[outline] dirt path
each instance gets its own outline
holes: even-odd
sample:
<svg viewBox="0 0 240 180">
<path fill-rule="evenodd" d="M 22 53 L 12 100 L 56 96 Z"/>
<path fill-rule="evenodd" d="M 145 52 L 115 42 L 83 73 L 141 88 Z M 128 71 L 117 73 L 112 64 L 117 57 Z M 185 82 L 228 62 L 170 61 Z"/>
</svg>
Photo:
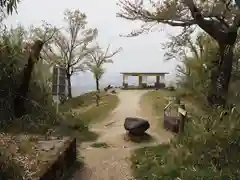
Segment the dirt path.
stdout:
<svg viewBox="0 0 240 180">
<path fill-rule="evenodd" d="M 99 135 L 97 142 L 103 142 L 111 146 L 107 148 L 94 148 L 90 146 L 93 143 L 83 143 L 81 147 L 81 154 L 84 158 L 84 162 L 86 163 L 86 167 L 82 169 L 82 171 L 75 174 L 74 180 L 131 180 L 135 179 L 131 175 L 131 164 L 129 160 L 130 155 L 132 150 L 136 148 L 147 146 L 151 146 L 159 143 L 166 142 L 170 140 L 170 136 L 163 132 L 155 132 L 155 127 L 154 118 L 149 111 L 146 110 L 146 112 L 140 109 L 139 103 L 142 95 L 148 91 L 130 90 L 125 91 L 120 91 L 118 95 L 120 102 L 118 106 L 109 116 L 106 120 L 101 123 L 92 125 L 91 130 L 97 132 Z M 142 143 L 135 143 L 127 139 L 123 125 L 124 123 L 124 119 L 129 116 L 145 118 L 150 122 L 150 128 L 147 133 L 152 137 L 154 141 Z"/>
</svg>

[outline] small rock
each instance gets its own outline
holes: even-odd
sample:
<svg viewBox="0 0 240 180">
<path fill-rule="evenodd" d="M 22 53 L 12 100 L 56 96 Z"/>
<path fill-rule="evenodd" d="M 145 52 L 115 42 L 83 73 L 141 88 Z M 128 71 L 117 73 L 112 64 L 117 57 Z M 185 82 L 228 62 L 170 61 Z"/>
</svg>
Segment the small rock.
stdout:
<svg viewBox="0 0 240 180">
<path fill-rule="evenodd" d="M 112 94 L 116 94 L 116 91 L 114 90 L 111 91 Z"/>
</svg>

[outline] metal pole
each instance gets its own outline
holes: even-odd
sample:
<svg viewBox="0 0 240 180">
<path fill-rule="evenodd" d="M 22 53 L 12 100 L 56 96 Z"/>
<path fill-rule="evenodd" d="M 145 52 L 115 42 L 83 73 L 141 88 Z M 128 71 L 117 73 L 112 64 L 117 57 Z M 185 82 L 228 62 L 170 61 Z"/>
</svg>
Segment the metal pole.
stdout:
<svg viewBox="0 0 240 180">
<path fill-rule="evenodd" d="M 57 100 L 56 104 L 57 102 L 56 107 L 56 115 L 59 111 L 59 83 L 60 79 L 59 81 L 59 76 L 60 70 L 58 66 L 57 69 L 57 91 L 56 100 Z"/>
</svg>

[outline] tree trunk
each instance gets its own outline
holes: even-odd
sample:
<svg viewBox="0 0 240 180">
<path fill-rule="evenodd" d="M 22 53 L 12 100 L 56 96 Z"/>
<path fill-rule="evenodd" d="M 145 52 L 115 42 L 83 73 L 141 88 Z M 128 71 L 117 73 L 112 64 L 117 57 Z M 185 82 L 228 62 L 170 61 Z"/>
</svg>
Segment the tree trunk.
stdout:
<svg viewBox="0 0 240 180">
<path fill-rule="evenodd" d="M 99 86 L 99 80 L 100 79 L 96 78 L 96 90 L 99 92 L 100 91 Z"/>
<path fill-rule="evenodd" d="M 23 72 L 23 77 L 19 88 L 17 91 L 16 96 L 14 100 L 14 113 L 17 118 L 21 117 L 26 113 L 25 110 L 25 101 L 27 98 L 27 94 L 29 87 L 30 82 L 31 80 L 31 76 L 36 60 L 38 60 L 43 46 L 43 42 L 39 40 L 37 40 L 34 44 L 31 49 L 31 52 L 28 59 L 28 63 L 25 66 Z"/>
<path fill-rule="evenodd" d="M 225 107 L 226 101 L 227 101 L 228 89 L 232 71 L 233 57 L 233 45 L 219 44 L 220 57 L 219 61 L 212 62 L 215 67 L 212 68 L 211 73 L 211 80 L 210 87 L 208 95 L 208 101 L 210 105 L 215 105 Z"/>
<path fill-rule="evenodd" d="M 67 74 L 68 90 L 68 97 L 71 98 L 72 98 L 72 94 L 71 83 L 71 75 L 69 74 Z"/>
<path fill-rule="evenodd" d="M 222 23 L 217 23 L 214 21 L 210 21 L 207 19 L 205 19 L 201 12 L 196 6 L 193 1 L 184 1 L 189 8 L 193 17 L 200 28 L 202 29 L 212 37 L 218 42 L 219 46 L 220 57 L 218 61 L 213 62 L 213 67 L 211 71 L 211 81 L 207 99 L 210 105 L 219 105 L 225 107 L 228 92 L 228 88 L 232 71 L 233 57 L 233 48 L 236 40 L 239 24 L 240 24 L 238 16 L 235 16 L 233 21 L 234 23 L 227 29 L 223 30 L 219 27 L 223 25 Z"/>
<path fill-rule="evenodd" d="M 100 98 L 98 91 L 96 94 L 96 106 L 98 107 L 99 106 L 99 102 Z"/>
</svg>

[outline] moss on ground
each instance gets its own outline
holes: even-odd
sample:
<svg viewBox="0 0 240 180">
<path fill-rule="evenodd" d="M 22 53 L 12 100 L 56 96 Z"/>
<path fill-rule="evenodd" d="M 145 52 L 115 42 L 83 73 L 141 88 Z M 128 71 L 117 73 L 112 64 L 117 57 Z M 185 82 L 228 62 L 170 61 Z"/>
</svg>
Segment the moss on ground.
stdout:
<svg viewBox="0 0 240 180">
<path fill-rule="evenodd" d="M 109 148 L 110 147 L 107 143 L 103 142 L 96 142 L 92 144 L 91 143 L 91 147 L 98 148 Z"/>
</svg>

